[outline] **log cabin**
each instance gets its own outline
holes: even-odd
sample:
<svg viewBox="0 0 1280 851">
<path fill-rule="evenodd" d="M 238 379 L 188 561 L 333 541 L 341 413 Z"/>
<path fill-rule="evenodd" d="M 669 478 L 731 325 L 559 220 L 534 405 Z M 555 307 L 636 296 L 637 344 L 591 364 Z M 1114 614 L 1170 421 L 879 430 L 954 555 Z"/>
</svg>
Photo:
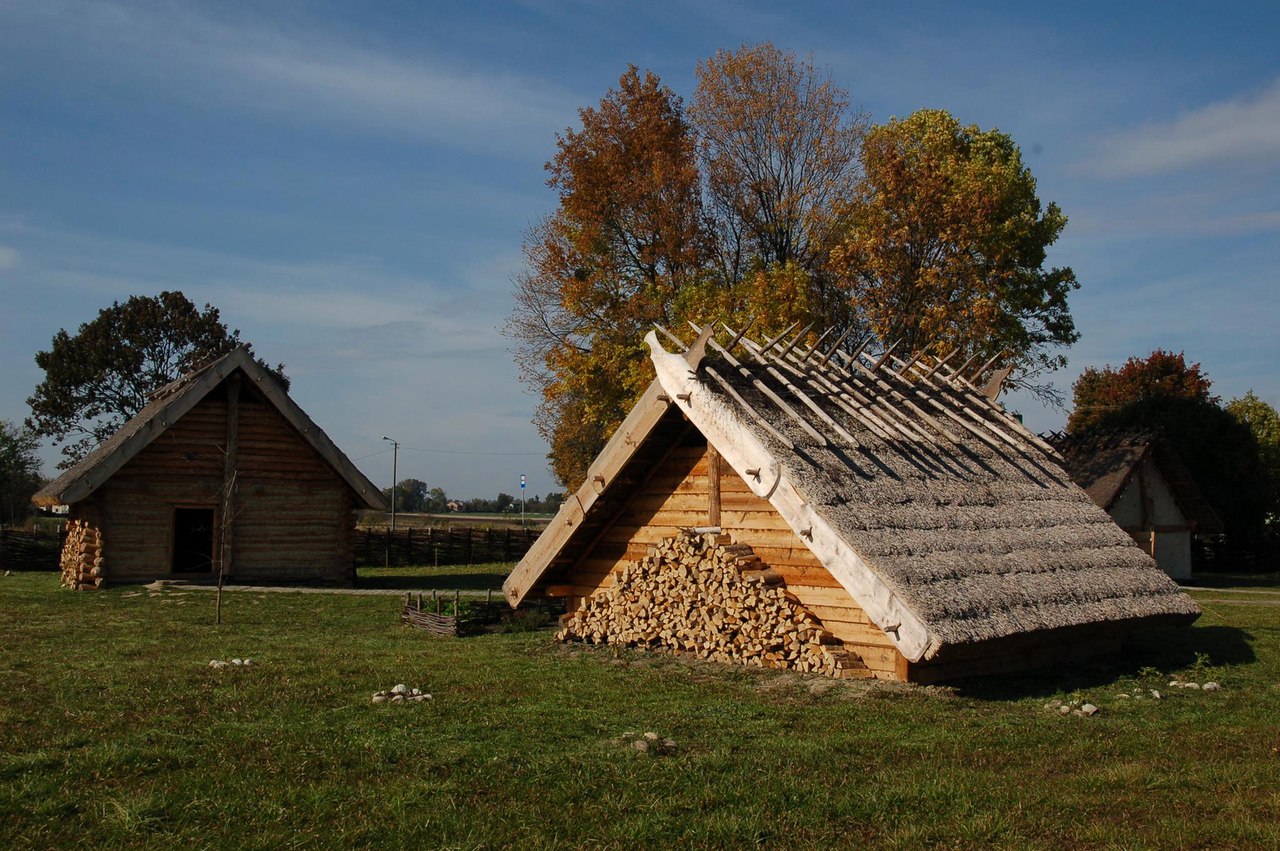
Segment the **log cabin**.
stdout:
<svg viewBox="0 0 1280 851">
<path fill-rule="evenodd" d="M 1203 495 L 1176 451 L 1160 435 L 1148 432 L 1111 432 L 1061 437 L 1053 442 L 1064 458 L 1064 465 L 1071 478 L 1174 580 L 1189 580 L 1192 573 L 1192 540 L 1194 536 L 1222 533 L 1222 521 Z"/>
<path fill-rule="evenodd" d="M 61 559 L 64 584 L 75 589 L 96 588 L 112 583 L 168 579 L 233 578 L 238 583 L 349 584 L 353 581 L 356 510 L 366 508 L 386 509 L 382 495 L 290 397 L 279 381 L 243 348 L 239 348 L 191 372 L 154 393 L 146 406 L 100 446 L 32 497 L 39 506 L 69 505 L 68 532 Z"/>
<path fill-rule="evenodd" d="M 1192 622 L 1200 610 L 1066 473 L 1057 452 L 995 402 L 1005 370 L 980 389 L 975 382 L 991 365 L 970 373 L 918 356 L 896 357 L 893 346 L 875 356 L 838 342 L 824 350 L 796 339 L 759 342 L 724 327 L 720 343 L 708 325 L 690 347 L 663 331 L 684 353 L 668 352 L 654 331 L 646 337 L 656 378 L 588 469 L 586 478 L 506 581 L 503 590 L 512 606 L 533 595 L 568 598 L 561 637 L 653 647 L 708 658 L 854 677 L 931 682 L 1032 668 L 1117 652 L 1134 629 Z"/>
</svg>

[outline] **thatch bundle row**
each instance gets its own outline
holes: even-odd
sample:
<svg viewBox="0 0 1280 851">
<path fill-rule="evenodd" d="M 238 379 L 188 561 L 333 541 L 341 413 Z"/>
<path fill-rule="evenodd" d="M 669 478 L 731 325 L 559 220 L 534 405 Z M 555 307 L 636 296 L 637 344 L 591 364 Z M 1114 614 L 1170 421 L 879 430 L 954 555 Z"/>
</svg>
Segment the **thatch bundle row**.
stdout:
<svg viewBox="0 0 1280 851">
<path fill-rule="evenodd" d="M 865 665 L 824 628 L 820 620 L 783 587 L 781 575 L 767 568 L 747 545 L 733 545 L 728 535 L 684 531 L 649 548 L 648 555 L 621 568 L 610 586 L 583 600 L 577 610 L 564 616 L 558 639 L 633 646 L 691 654 L 709 660 L 818 673 L 836 677 L 868 676 Z"/>
<path fill-rule="evenodd" d="M 102 536 L 100 530 L 83 519 L 70 519 L 67 526 L 67 533 L 60 560 L 62 581 L 63 586 L 71 589 L 100 588 L 105 581 L 104 570 L 105 560 L 102 554 Z"/>
</svg>

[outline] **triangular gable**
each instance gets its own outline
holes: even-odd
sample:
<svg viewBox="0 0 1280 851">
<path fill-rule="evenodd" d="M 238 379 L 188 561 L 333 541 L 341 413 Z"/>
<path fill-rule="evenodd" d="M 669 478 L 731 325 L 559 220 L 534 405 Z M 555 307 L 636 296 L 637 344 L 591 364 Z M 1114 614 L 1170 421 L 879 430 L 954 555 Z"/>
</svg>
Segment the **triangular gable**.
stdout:
<svg viewBox="0 0 1280 851">
<path fill-rule="evenodd" d="M 983 395 L 961 373 L 893 357 L 892 348 L 878 359 L 798 348 L 795 341 L 775 352 L 734 334 L 749 355 L 745 363 L 711 340 L 718 354 L 714 364 L 667 353 L 651 333 L 647 338 L 658 378 L 589 471 L 588 478 L 504 585 L 509 601 L 518 603 L 578 535 L 590 539 L 590 511 L 613 483 L 603 468 L 617 472 L 638 453 L 670 404 L 684 414 L 757 496 L 767 500 L 846 591 L 909 661 L 932 658 L 943 646 L 1080 624 L 1164 616 L 1192 618 L 1199 610 L 1062 471 L 1055 451 Z"/>
<path fill-rule="evenodd" d="M 1109 512 L 1128 487 L 1142 465 L 1149 460 L 1166 483 L 1179 508 L 1202 534 L 1221 532 L 1221 520 L 1195 483 L 1180 457 L 1158 431 L 1122 431 L 1060 438 L 1055 443 L 1064 456 L 1064 465 L 1074 481 L 1083 488 L 1100 507 Z"/>
<path fill-rule="evenodd" d="M 346 456 L 291 398 L 278 381 L 251 356 L 243 345 L 214 362 L 188 373 L 156 393 L 149 404 L 96 449 L 36 494 L 32 502 L 42 506 L 78 503 L 91 495 L 125 465 L 197 405 L 235 371 L 240 370 L 254 387 L 308 444 L 347 484 L 365 506 L 375 509 L 386 508 L 380 491 Z"/>
</svg>

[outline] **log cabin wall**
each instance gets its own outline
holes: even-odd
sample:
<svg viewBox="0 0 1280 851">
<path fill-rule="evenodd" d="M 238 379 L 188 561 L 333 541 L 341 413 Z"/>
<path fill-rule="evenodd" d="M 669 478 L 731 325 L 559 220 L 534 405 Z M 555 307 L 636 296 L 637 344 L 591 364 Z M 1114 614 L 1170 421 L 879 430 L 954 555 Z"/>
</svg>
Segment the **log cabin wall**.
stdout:
<svg viewBox="0 0 1280 851">
<path fill-rule="evenodd" d="M 347 583 L 353 579 L 356 513 L 350 488 L 273 407 L 246 391 L 240 401 L 238 468 L 232 574 L 241 579 L 338 582 Z"/>
<path fill-rule="evenodd" d="M 581 599 L 612 584 L 614 571 L 645 556 L 649 547 L 685 528 L 718 525 L 736 541 L 751 545 L 762 561 L 782 575 L 788 589 L 881 679 L 907 679 L 907 661 L 809 550 L 767 501 L 757 497 L 727 463 L 718 463 L 702 437 L 693 430 L 662 461 L 574 568 L 561 581 L 573 586 L 568 610 L 574 611 Z M 719 466 L 719 524 L 711 523 L 715 513 L 711 469 Z"/>
<path fill-rule="evenodd" d="M 355 536 L 354 498 L 348 486 L 281 416 L 245 382 L 238 404 L 233 536 L 228 575 L 239 581 L 351 582 Z M 86 503 L 92 503 L 100 518 L 110 582 L 172 577 L 175 508 L 212 509 L 215 533 L 209 576 L 216 574 L 226 510 L 223 498 L 228 438 L 227 403 L 225 382 L 113 475 Z M 76 505 L 73 516 L 85 509 Z"/>
</svg>

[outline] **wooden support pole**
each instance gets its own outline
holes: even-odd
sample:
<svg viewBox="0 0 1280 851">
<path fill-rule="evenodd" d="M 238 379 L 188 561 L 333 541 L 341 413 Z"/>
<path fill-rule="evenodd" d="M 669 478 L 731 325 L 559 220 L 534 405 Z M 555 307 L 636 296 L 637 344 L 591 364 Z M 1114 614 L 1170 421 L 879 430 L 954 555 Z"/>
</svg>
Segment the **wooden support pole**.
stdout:
<svg viewBox="0 0 1280 851">
<path fill-rule="evenodd" d="M 721 527 L 721 456 L 714 446 L 708 445 L 708 466 L 709 488 L 708 525 L 712 527 Z"/>
<path fill-rule="evenodd" d="M 241 375 L 237 370 L 226 381 L 226 452 L 224 461 L 223 496 L 221 523 L 221 549 L 219 561 L 219 577 L 231 575 L 234 565 L 233 556 L 236 506 L 235 501 L 238 470 L 238 444 L 239 402 L 241 386 Z"/>
</svg>

